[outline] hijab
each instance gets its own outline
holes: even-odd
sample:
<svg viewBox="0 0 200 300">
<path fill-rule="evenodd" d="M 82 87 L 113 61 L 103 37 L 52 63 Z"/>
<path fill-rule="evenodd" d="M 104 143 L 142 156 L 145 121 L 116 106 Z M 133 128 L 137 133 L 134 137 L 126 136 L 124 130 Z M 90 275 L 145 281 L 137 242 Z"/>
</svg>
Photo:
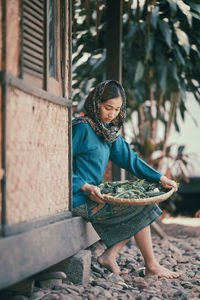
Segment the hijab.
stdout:
<svg viewBox="0 0 200 300">
<path fill-rule="evenodd" d="M 85 116 L 74 119 L 72 123 L 72 127 L 79 123 L 83 122 L 84 123 L 88 123 L 97 135 L 102 138 L 108 143 L 111 143 L 117 140 L 120 135 L 120 129 L 124 122 L 126 114 L 126 102 L 125 93 L 122 87 L 119 82 L 112 80 L 108 80 L 98 84 L 94 89 L 90 92 L 85 101 L 84 108 L 86 112 Z M 100 115 L 100 111 L 102 100 L 102 96 L 106 85 L 112 82 L 114 83 L 123 91 L 123 95 L 118 95 L 121 96 L 123 101 L 120 111 L 116 118 L 111 121 L 110 123 L 106 124 L 102 122 Z"/>
</svg>

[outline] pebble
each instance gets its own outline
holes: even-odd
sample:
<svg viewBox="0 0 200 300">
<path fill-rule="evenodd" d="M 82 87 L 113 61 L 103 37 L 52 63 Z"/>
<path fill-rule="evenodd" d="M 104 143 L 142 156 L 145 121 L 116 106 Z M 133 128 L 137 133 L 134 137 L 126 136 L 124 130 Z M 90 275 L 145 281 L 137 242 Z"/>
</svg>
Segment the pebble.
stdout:
<svg viewBox="0 0 200 300">
<path fill-rule="evenodd" d="M 84 299 L 89 300 L 125 299 L 148 300 L 176 299 L 181 300 L 195 300 L 200 299 L 200 243 L 197 237 L 190 237 L 184 238 L 170 237 L 168 241 L 162 241 L 158 235 L 153 234 L 152 238 L 156 257 L 158 261 L 170 269 L 182 273 L 181 278 L 173 279 L 158 278 L 158 276 L 144 276 L 145 269 L 143 261 L 139 250 L 135 243 L 134 239 L 131 239 L 123 249 L 118 258 L 118 262 L 121 268 L 129 269 L 129 273 L 125 275 L 117 275 L 111 273 L 96 263 L 96 258 L 106 249 L 100 242 L 91 247 L 92 255 L 92 262 L 90 282 L 82 285 L 75 285 L 70 282 L 62 272 L 52 273 L 47 275 L 39 274 L 38 281 L 39 286 L 35 286 L 34 291 L 30 297 L 26 295 L 19 295 L 13 294 L 8 300 L 80 300 Z M 0 297 L 1 300 L 7 300 L 6 298 Z"/>
</svg>

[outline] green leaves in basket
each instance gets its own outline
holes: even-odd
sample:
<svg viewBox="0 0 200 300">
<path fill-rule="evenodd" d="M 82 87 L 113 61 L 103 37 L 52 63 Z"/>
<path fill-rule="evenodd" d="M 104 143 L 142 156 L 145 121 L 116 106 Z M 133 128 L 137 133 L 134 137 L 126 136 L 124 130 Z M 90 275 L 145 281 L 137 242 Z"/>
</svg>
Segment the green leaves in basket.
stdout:
<svg viewBox="0 0 200 300">
<path fill-rule="evenodd" d="M 117 198 L 136 199 L 147 198 L 161 195 L 165 193 L 166 192 L 161 191 L 162 187 L 159 184 L 155 183 L 151 183 L 145 180 L 141 180 L 137 179 L 139 180 L 129 180 L 114 182 L 103 182 L 103 183 L 99 185 L 100 190 L 102 194 L 109 194 L 109 195 Z"/>
</svg>

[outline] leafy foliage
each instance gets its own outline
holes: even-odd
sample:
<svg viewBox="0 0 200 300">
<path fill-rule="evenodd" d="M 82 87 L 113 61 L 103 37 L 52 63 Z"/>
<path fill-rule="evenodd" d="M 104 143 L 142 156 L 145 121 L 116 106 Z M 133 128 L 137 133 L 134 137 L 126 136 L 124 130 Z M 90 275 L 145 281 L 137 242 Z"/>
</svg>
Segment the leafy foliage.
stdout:
<svg viewBox="0 0 200 300">
<path fill-rule="evenodd" d="M 162 0 L 160 1 L 145 1 L 144 5 L 140 4 L 134 6 L 135 1 L 124 1 L 123 26 L 123 84 L 127 90 L 128 106 L 130 110 L 137 109 L 138 105 L 150 98 L 150 88 L 153 86 L 154 99 L 157 99 L 161 93 L 166 100 L 170 100 L 170 94 L 174 91 L 181 91 L 181 95 L 180 104 L 182 115 L 184 115 L 183 104 L 185 97 L 185 91 L 191 91 L 199 102 L 200 100 L 199 82 L 200 74 L 199 64 L 200 60 L 200 6 L 199 1 L 191 0 Z M 73 27 L 73 83 L 74 99 L 79 102 L 88 92 L 95 83 L 105 79 L 106 39 L 106 1 L 73 1 L 74 8 Z"/>
<path fill-rule="evenodd" d="M 153 163 L 152 154 L 156 151 L 160 151 L 159 161 L 157 165 L 159 169 L 167 152 L 167 142 L 172 125 L 179 131 L 179 125 L 177 119 L 177 115 L 179 111 L 183 121 L 187 110 L 185 104 L 187 92 L 191 92 L 200 104 L 200 30 L 200 4 L 198 0 L 157 0 L 136 1 L 123 1 L 123 46 L 122 50 L 123 68 L 123 84 L 127 97 L 127 121 L 131 116 L 133 111 L 137 112 L 138 128 L 132 144 L 138 147 L 139 151 L 146 160 Z M 105 63 L 106 59 L 106 0 L 97 1 L 91 0 L 73 1 L 73 71 L 72 75 L 73 97 L 78 109 L 81 110 L 85 97 L 89 91 L 96 83 L 106 79 Z M 157 136 L 160 127 L 164 128 L 162 137 Z"/>
<path fill-rule="evenodd" d="M 145 180 L 124 180 L 126 181 L 110 182 L 103 182 L 103 183 L 99 185 L 100 190 L 102 194 L 108 194 L 117 198 L 132 199 L 140 199 L 152 197 L 162 195 L 165 193 L 160 185 L 156 183 L 151 183 Z"/>
</svg>

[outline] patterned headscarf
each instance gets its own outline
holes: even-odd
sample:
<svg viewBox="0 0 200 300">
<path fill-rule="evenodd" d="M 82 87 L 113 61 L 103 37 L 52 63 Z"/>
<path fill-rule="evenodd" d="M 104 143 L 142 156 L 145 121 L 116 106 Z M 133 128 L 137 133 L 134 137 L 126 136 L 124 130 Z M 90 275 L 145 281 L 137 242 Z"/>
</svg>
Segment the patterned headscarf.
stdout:
<svg viewBox="0 0 200 300">
<path fill-rule="evenodd" d="M 101 119 L 100 114 L 100 110 L 102 101 L 101 101 L 104 90 L 105 87 L 108 83 L 113 82 L 117 85 L 122 88 L 123 92 L 124 92 L 123 88 L 121 86 L 117 81 L 112 80 L 108 80 L 98 84 L 89 94 L 85 101 L 84 107 L 86 112 L 86 114 L 84 117 L 80 117 L 73 120 L 72 124 L 73 126 L 77 124 L 82 122 L 87 123 L 89 123 L 92 128 L 98 136 L 102 137 L 107 143 L 111 143 L 115 141 L 119 137 L 120 133 L 120 129 L 124 122 L 126 114 L 126 104 L 125 93 L 122 93 L 125 95 L 122 97 L 123 103 L 119 113 L 116 118 L 112 120 L 109 124 L 104 124 Z"/>
</svg>

